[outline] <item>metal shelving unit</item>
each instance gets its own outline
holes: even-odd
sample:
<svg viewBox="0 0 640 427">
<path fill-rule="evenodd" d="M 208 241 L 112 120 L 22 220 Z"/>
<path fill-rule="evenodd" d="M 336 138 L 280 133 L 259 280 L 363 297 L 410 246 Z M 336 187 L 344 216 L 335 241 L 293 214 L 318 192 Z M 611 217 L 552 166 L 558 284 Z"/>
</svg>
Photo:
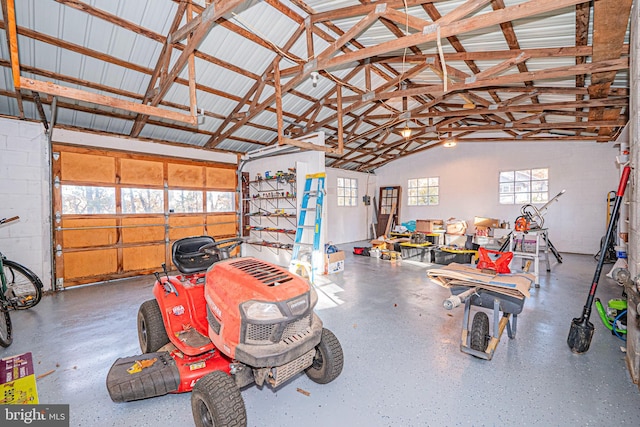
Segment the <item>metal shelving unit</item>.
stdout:
<svg viewBox="0 0 640 427">
<path fill-rule="evenodd" d="M 253 180 L 249 182 L 249 194 L 244 196 L 243 200 L 249 203 L 250 211 L 244 215 L 249 218 L 248 224 L 244 227 L 249 230 L 251 238 L 247 243 L 260 248 L 265 247 L 277 252 L 281 250 L 292 250 L 296 231 L 297 208 L 296 185 L 296 174 L 288 173 L 277 177 Z"/>
</svg>

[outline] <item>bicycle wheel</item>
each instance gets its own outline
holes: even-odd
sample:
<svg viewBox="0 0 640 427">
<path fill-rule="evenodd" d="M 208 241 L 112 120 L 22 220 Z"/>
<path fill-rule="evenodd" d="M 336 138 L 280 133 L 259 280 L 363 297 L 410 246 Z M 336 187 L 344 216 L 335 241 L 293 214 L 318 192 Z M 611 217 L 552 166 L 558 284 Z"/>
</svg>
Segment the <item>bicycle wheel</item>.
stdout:
<svg viewBox="0 0 640 427">
<path fill-rule="evenodd" d="M 8 304 L 12 308 L 20 310 L 23 309 L 28 309 L 34 306 L 40 302 L 42 295 L 42 291 L 43 285 L 39 278 L 29 269 L 13 261 L 4 259 L 3 263 L 5 276 L 7 281 L 7 288 L 5 294 Z"/>
<path fill-rule="evenodd" d="M 0 346 L 5 347 L 11 346 L 12 341 L 12 328 L 10 315 L 8 310 L 3 305 L 0 309 Z"/>
</svg>

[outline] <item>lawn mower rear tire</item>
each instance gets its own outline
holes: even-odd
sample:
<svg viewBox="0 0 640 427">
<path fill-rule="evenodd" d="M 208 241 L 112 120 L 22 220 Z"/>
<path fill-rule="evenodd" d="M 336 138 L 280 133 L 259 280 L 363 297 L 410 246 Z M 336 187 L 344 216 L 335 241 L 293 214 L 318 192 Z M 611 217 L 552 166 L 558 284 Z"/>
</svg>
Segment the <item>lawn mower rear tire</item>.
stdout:
<svg viewBox="0 0 640 427">
<path fill-rule="evenodd" d="M 139 309 L 137 317 L 138 336 L 141 349 L 143 353 L 152 353 L 157 351 L 162 347 L 169 343 L 169 339 L 167 335 L 162 316 L 158 303 L 155 299 L 143 302 Z"/>
<path fill-rule="evenodd" d="M 489 332 L 489 320 L 488 315 L 484 312 L 480 311 L 475 314 L 472 322 L 471 335 L 471 340 L 470 345 L 471 349 L 483 352 L 487 349 L 490 337 Z"/>
<path fill-rule="evenodd" d="M 191 402 L 192 411 L 196 427 L 212 427 L 216 426 L 237 427 L 246 427 L 247 423 L 246 410 L 241 394 L 240 390 L 236 384 L 234 379 L 222 371 L 214 371 L 197 381 L 192 391 Z"/>
<path fill-rule="evenodd" d="M 307 376 L 313 381 L 320 384 L 326 384 L 332 381 L 339 376 L 343 368 L 344 359 L 342 348 L 337 338 L 330 330 L 323 328 L 322 335 L 320 343 L 316 347 L 316 354 L 312 365 L 306 369 Z"/>
</svg>

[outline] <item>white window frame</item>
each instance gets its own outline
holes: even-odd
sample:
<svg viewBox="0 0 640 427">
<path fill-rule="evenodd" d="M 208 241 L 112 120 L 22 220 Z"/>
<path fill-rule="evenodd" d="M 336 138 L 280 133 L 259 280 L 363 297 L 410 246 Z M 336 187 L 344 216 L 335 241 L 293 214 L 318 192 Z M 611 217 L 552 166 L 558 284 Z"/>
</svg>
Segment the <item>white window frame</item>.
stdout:
<svg viewBox="0 0 640 427">
<path fill-rule="evenodd" d="M 353 207 L 357 206 L 358 190 L 358 180 L 355 178 L 337 177 L 337 203 L 339 207 Z"/>
<path fill-rule="evenodd" d="M 408 206 L 432 206 L 439 205 L 439 177 L 427 177 L 425 178 L 419 178 L 409 179 L 407 182 L 407 202 Z M 422 190 L 425 194 L 420 194 Z"/>
<path fill-rule="evenodd" d="M 498 182 L 499 189 L 498 193 L 499 203 L 504 205 L 543 204 L 549 201 L 549 167 L 541 167 L 539 168 L 524 169 L 504 171 L 499 171 Z"/>
</svg>

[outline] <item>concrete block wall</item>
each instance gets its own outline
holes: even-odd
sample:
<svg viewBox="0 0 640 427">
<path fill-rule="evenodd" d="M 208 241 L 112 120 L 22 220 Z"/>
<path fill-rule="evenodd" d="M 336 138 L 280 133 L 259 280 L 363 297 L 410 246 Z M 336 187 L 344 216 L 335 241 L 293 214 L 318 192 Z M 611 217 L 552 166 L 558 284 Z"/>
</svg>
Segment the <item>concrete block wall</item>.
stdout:
<svg viewBox="0 0 640 427">
<path fill-rule="evenodd" d="M 0 218 L 16 216 L 20 216 L 20 220 L 0 227 L 0 251 L 9 258 L 26 266 L 39 276 L 43 282 L 46 290 L 51 289 L 51 257 L 50 232 L 51 228 L 50 211 L 50 153 L 48 141 L 42 124 L 31 122 L 0 118 Z"/>
</svg>

